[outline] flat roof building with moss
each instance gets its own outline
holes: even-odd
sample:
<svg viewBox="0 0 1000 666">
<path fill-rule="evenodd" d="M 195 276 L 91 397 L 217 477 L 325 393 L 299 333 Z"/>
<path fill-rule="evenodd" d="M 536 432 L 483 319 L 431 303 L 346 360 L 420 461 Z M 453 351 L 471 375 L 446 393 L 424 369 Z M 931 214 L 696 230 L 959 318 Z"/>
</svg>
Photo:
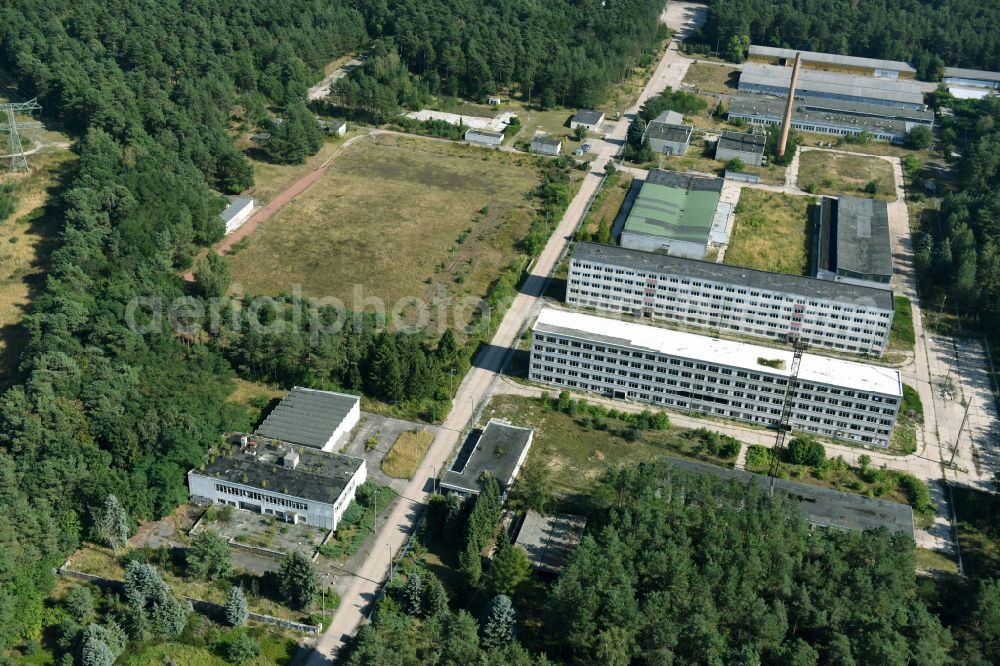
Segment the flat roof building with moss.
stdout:
<svg viewBox="0 0 1000 666">
<path fill-rule="evenodd" d="M 723 179 L 653 169 L 649 173 L 629 213 L 621 233 L 620 246 L 631 249 L 665 253 L 686 258 L 701 259 L 705 257 L 719 202 Z"/>
</svg>

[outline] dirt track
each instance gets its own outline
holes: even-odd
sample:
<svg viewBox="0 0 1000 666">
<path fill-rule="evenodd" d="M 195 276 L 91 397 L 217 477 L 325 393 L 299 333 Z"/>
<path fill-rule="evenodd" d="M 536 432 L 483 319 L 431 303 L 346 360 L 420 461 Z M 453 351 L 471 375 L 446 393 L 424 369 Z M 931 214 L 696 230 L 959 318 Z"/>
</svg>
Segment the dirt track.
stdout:
<svg viewBox="0 0 1000 666">
<path fill-rule="evenodd" d="M 213 247 L 214 251 L 221 256 L 226 255 L 232 247 L 255 231 L 261 224 L 269 219 L 282 208 L 323 177 L 332 161 L 351 145 L 359 140 L 375 135 L 380 132 L 376 130 L 371 132 L 353 137 L 348 140 L 335 152 L 314 170 L 293 183 L 253 214 L 248 221 Z M 193 271 L 184 274 L 184 279 L 190 283 L 194 280 Z"/>
</svg>

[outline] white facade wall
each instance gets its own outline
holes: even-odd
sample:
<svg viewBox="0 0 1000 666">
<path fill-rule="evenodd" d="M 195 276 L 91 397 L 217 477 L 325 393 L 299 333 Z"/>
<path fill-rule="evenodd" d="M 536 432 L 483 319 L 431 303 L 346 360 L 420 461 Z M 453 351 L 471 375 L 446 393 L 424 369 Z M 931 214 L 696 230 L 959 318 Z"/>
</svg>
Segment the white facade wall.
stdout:
<svg viewBox="0 0 1000 666">
<path fill-rule="evenodd" d="M 706 245 L 655 236 L 647 234 L 623 231 L 620 238 L 621 246 L 630 249 L 652 252 L 667 252 L 671 255 L 694 259 L 704 259 L 706 252 Z"/>
<path fill-rule="evenodd" d="M 357 400 L 351 409 L 338 426 L 327 442 L 321 449 L 326 452 L 333 452 L 345 442 L 350 433 L 360 420 L 360 400 Z"/>
<path fill-rule="evenodd" d="M 873 304 L 851 304 L 692 278 L 584 261 L 573 258 L 570 263 L 566 300 L 571 305 L 677 322 L 688 325 L 779 340 L 794 332 L 811 345 L 847 352 L 882 356 L 887 345 L 894 311 L 877 307 Z"/>
<path fill-rule="evenodd" d="M 496 136 L 479 132 L 474 129 L 470 129 L 464 134 L 464 141 L 474 144 L 492 146 L 498 146 L 502 144 L 503 138 L 502 134 Z"/>
<path fill-rule="evenodd" d="M 761 424 L 774 424 L 779 420 L 788 378 L 763 366 L 752 370 L 690 359 L 675 355 L 610 342 L 600 336 L 590 340 L 586 332 L 547 332 L 534 330 L 529 378 L 534 381 L 582 392 L 590 392 Z M 882 447 L 888 447 L 899 406 L 899 397 L 799 379 L 791 414 L 791 425 L 794 430 Z"/>
<path fill-rule="evenodd" d="M 533 442 L 533 430 L 532 430 L 524 447 L 509 477 L 506 481 L 504 491 L 505 496 L 513 484 L 521 469 Z"/>
<path fill-rule="evenodd" d="M 323 529 L 335 530 L 356 493 L 357 488 L 367 479 L 367 464 L 364 460 L 335 503 L 331 504 L 231 481 L 203 475 L 196 470 L 188 471 L 189 494 L 193 497 L 203 497 L 215 503 L 228 505 L 241 509 L 254 511 L 286 520 L 286 513 L 293 512 L 298 514 L 298 521 Z"/>
<path fill-rule="evenodd" d="M 254 208 L 254 202 L 252 199 L 238 211 L 230 219 L 225 222 L 225 234 L 229 235 L 242 226 L 252 215 Z"/>
</svg>

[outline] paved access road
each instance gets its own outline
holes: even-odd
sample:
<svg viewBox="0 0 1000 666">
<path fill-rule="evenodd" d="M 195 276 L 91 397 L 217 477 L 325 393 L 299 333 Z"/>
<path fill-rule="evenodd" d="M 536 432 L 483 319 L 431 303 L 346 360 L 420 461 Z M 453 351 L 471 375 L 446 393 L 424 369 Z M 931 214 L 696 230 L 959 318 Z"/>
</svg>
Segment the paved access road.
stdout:
<svg viewBox="0 0 1000 666">
<path fill-rule="evenodd" d="M 668 85 L 677 88 L 685 76 L 690 61 L 678 55 L 676 43 L 671 44 L 635 105 L 625 113 L 621 121 L 607 123 L 607 134 L 603 139 L 591 140 L 596 156 L 579 190 L 533 267 L 523 289 L 505 315 L 491 343 L 480 351 L 458 388 L 453 407 L 413 479 L 404 490 L 403 499 L 389 515 L 373 546 L 371 555 L 358 570 L 327 630 L 319 639 L 307 665 L 319 666 L 330 661 L 361 622 L 378 589 L 372 581 L 384 579 L 388 571 L 390 552 L 395 554 L 404 543 L 424 507 L 433 478 L 448 462 L 461 434 L 469 425 L 478 407 L 490 393 L 510 350 L 541 305 L 541 298 L 547 279 L 566 249 L 604 175 L 604 168 L 622 147 L 629 122 L 644 101 Z M 665 10 L 663 20 L 669 19 L 670 10 Z"/>
</svg>

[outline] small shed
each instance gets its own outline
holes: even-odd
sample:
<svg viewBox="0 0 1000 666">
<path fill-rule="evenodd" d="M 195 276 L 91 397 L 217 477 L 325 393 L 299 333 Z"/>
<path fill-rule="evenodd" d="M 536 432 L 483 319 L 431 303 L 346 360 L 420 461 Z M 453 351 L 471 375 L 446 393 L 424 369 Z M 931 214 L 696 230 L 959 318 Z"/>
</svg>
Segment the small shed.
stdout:
<svg viewBox="0 0 1000 666">
<path fill-rule="evenodd" d="M 552 156 L 557 156 L 561 154 L 562 144 L 562 140 L 552 136 L 543 132 L 538 132 L 532 139 L 530 149 L 531 153 Z"/>
<path fill-rule="evenodd" d="M 716 145 L 715 159 L 723 162 L 733 159 L 739 159 L 747 166 L 762 166 L 764 162 L 764 155 L 766 140 L 766 135 L 759 133 L 742 133 L 730 131 L 723 131 Z"/>
<path fill-rule="evenodd" d="M 260 144 L 267 143 L 270 139 L 272 135 L 268 132 L 257 132 L 250 136 L 251 141 Z"/>
<path fill-rule="evenodd" d="M 564 569 L 573 550 L 578 547 L 583 537 L 586 521 L 585 517 L 568 514 L 555 514 L 544 516 L 530 509 L 525 515 L 513 544 L 521 547 L 527 552 L 529 560 L 534 568 L 541 573 L 558 574 Z"/>
<path fill-rule="evenodd" d="M 230 234 L 242 226 L 251 216 L 254 210 L 255 202 L 252 197 L 232 197 L 220 215 L 225 227 L 225 235 Z"/>
<path fill-rule="evenodd" d="M 501 98 L 499 97 L 492 96 L 488 98 L 488 104 L 491 106 L 499 106 L 501 103 Z"/>
<path fill-rule="evenodd" d="M 326 131 L 328 135 L 342 137 L 347 132 L 347 124 L 346 120 L 340 119 L 331 121 L 327 126 Z"/>
<path fill-rule="evenodd" d="M 466 131 L 464 137 L 464 141 L 474 144 L 489 146 L 500 146 L 504 138 L 504 133 L 481 129 L 472 128 Z"/>
<path fill-rule="evenodd" d="M 645 131 L 644 140 L 649 140 L 650 150 L 667 155 L 685 155 L 691 140 L 693 128 L 687 125 L 654 121 L 649 123 Z"/>
<path fill-rule="evenodd" d="M 570 126 L 572 130 L 582 126 L 591 131 L 596 130 L 604 120 L 605 116 L 603 112 L 596 110 L 581 109 L 577 111 L 570 121 Z"/>
</svg>

